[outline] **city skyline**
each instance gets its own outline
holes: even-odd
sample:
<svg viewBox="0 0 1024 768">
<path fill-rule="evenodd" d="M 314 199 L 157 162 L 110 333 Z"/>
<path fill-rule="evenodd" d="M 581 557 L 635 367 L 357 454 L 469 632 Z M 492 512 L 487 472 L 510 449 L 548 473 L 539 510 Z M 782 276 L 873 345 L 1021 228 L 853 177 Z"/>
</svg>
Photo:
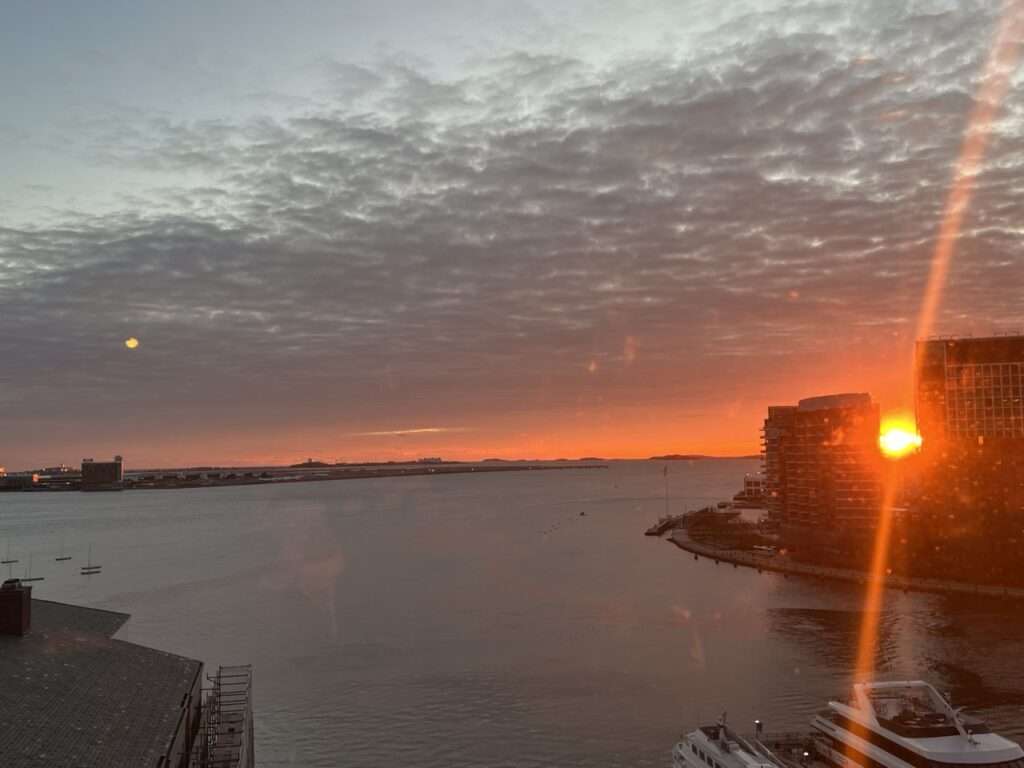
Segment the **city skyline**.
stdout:
<svg viewBox="0 0 1024 768">
<path fill-rule="evenodd" d="M 578 1 L 553 10 L 533 5 L 442 3 L 430 12 L 400 1 L 357 13 L 357 6 L 307 3 L 285 18 L 271 6 L 88 9 L 54 3 L 18 7 L 1 33 L 0 61 L 17 76 L 0 85 L 4 100 L 20 109 L 0 119 L 0 159 L 10 171 L 0 183 L 0 316 L 4 321 L 0 399 L 6 413 L 0 465 L 28 467 L 123 453 L 132 466 L 289 463 L 303 458 L 643 457 L 665 453 L 753 454 L 766 407 L 829 392 L 869 391 L 885 412 L 912 410 L 913 343 L 944 207 L 998 20 L 998 6 L 977 2 L 803 4 L 652 3 L 643 12 L 627 4 Z M 983 335 L 1020 328 L 1015 176 L 1024 151 L 1018 132 L 1024 102 L 1012 87 L 998 107 L 933 326 L 936 333 Z"/>
</svg>

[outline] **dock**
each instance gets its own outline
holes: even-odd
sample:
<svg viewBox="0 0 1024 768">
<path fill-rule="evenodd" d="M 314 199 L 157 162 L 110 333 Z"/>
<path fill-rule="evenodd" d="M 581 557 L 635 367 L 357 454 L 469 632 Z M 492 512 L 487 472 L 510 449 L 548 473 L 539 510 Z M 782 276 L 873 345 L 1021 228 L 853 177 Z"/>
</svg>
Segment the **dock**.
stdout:
<svg viewBox="0 0 1024 768">
<path fill-rule="evenodd" d="M 663 536 L 667 531 L 684 526 L 686 515 L 670 515 L 661 517 L 651 526 L 645 531 L 645 535 L 650 536 Z"/>
</svg>

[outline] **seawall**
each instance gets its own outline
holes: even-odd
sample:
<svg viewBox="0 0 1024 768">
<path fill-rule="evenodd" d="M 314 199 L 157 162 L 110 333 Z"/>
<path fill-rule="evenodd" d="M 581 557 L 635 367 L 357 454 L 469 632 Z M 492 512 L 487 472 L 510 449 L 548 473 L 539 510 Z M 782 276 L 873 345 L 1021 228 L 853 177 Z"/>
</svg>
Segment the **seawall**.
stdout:
<svg viewBox="0 0 1024 768">
<path fill-rule="evenodd" d="M 714 546 L 693 541 L 684 529 L 674 529 L 667 538 L 678 547 L 697 556 L 759 570 L 822 579 L 868 584 L 871 578 L 867 572 L 853 569 L 833 568 L 797 562 L 780 555 L 760 555 L 741 550 L 723 549 Z M 973 584 L 947 580 L 891 575 L 885 575 L 882 580 L 885 588 L 898 590 L 991 597 L 1024 600 L 1024 588 Z"/>
</svg>

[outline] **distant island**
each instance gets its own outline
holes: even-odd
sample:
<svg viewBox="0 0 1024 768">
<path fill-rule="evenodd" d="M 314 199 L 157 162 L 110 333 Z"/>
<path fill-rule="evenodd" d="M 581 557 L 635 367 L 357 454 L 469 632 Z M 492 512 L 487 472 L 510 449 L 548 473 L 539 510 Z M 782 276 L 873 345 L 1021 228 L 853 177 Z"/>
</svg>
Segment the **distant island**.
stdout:
<svg viewBox="0 0 1024 768">
<path fill-rule="evenodd" d="M 510 459 L 490 457 L 482 459 L 480 463 L 508 462 L 529 463 L 558 462 L 571 462 L 575 461 L 598 462 L 605 462 L 609 459 L 591 456 L 585 456 L 577 459 L 566 458 L 562 457 L 553 459 Z"/>
<path fill-rule="evenodd" d="M 303 462 L 289 465 L 289 468 L 323 468 L 332 466 L 328 463 L 310 458 Z"/>
<path fill-rule="evenodd" d="M 667 454 L 665 455 L 650 456 L 648 460 L 655 461 L 687 461 L 711 459 L 761 459 L 760 454 L 735 456 L 715 456 L 699 454 Z"/>
</svg>

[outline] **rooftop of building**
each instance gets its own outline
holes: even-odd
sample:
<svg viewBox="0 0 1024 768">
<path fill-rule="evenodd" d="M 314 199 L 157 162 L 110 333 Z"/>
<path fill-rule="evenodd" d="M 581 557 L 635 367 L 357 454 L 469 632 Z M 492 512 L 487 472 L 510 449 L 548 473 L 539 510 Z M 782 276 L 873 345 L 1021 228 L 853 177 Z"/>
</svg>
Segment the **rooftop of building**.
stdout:
<svg viewBox="0 0 1024 768">
<path fill-rule="evenodd" d="M 983 342 L 996 340 L 1019 339 L 1024 339 L 1024 331 L 1020 330 L 1009 332 L 996 332 L 986 335 L 975 336 L 973 335 L 946 335 L 938 334 L 929 336 L 925 338 L 917 338 L 916 344 L 923 344 L 941 342 Z"/>
<path fill-rule="evenodd" d="M 31 631 L 24 636 L 0 635 L 0 753 L 5 768 L 32 768 L 58 765 L 124 768 L 156 765 L 177 728 L 184 696 L 191 690 L 202 669 L 202 662 L 112 638 L 130 616 L 125 614 L 43 600 L 32 599 Z"/>
<path fill-rule="evenodd" d="M 954 337 L 923 339 L 916 341 L 916 353 L 919 365 L 930 366 L 945 364 L 975 364 L 1011 362 L 1024 362 L 1024 335 L 1000 335 L 981 337 Z"/>
<path fill-rule="evenodd" d="M 869 393 L 838 393 L 801 399 L 798 403 L 798 411 L 808 411 L 827 410 L 843 408 L 870 406 L 872 402 Z"/>
</svg>

